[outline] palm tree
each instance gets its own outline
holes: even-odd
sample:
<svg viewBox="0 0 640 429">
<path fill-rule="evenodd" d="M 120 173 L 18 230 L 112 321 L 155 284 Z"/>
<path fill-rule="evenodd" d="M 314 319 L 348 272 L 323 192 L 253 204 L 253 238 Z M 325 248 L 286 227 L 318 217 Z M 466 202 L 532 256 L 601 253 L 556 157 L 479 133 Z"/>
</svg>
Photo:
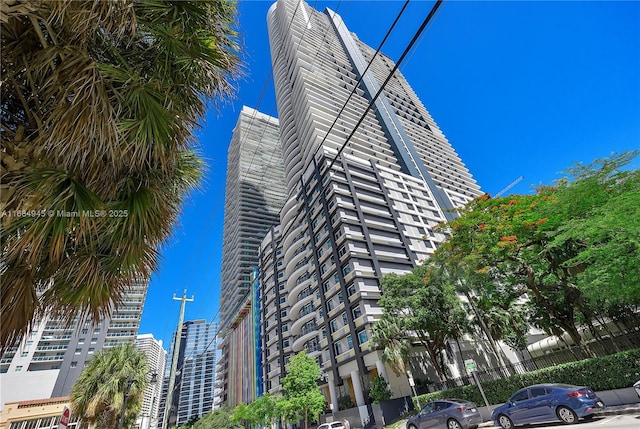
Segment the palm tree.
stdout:
<svg viewBox="0 0 640 429">
<path fill-rule="evenodd" d="M 385 313 L 372 327 L 371 349 L 382 349 L 382 361 L 388 364 L 393 371 L 398 376 L 405 376 L 407 370 L 410 356 L 411 342 L 406 336 L 406 331 L 399 325 L 399 320 Z"/>
<path fill-rule="evenodd" d="M 157 1 L 149 0 L 94 1 L 90 0 L 3 0 L 0 12 L 2 53 L 0 95 L 2 125 L 0 129 L 2 174 L 0 248 L 0 271 L 2 277 L 0 345 L 11 345 L 44 311 L 76 316 L 78 307 L 95 321 L 108 314 L 131 282 L 150 275 L 157 263 L 157 248 L 168 238 L 186 195 L 199 184 L 203 163 L 195 149 L 193 131 L 204 112 L 208 101 L 225 100 L 233 96 L 234 84 L 242 73 L 235 25 L 236 3 L 230 0 Z"/>
<path fill-rule="evenodd" d="M 114 429 L 118 427 L 126 395 L 125 428 L 130 426 L 126 424 L 134 421 L 141 407 L 144 390 L 148 382 L 148 369 L 146 355 L 131 344 L 126 344 L 98 352 L 82 371 L 71 391 L 71 410 L 73 415 L 77 415 L 83 421 L 83 427 L 95 427 L 103 429 Z"/>
</svg>

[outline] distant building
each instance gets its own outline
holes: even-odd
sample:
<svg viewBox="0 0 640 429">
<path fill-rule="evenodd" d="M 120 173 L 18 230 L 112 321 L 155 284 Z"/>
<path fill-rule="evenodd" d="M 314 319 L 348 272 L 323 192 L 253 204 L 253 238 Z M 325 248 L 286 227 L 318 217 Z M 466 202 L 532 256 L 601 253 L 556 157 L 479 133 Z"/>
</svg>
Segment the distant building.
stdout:
<svg viewBox="0 0 640 429">
<path fill-rule="evenodd" d="M 273 225 L 279 223 L 279 213 L 286 196 L 284 164 L 279 137 L 278 119 L 244 106 L 240 114 L 229 146 L 223 240 L 221 293 L 220 302 L 220 334 L 224 339 L 221 345 L 220 375 L 218 385 L 220 393 L 216 403 L 232 406 L 253 401 L 255 397 L 254 382 L 246 377 L 249 371 L 255 375 L 255 353 L 253 344 L 246 344 L 246 338 L 251 332 L 250 321 L 244 319 L 247 310 L 251 305 L 251 297 L 253 269 L 258 265 L 258 250 L 261 240 Z"/>
<path fill-rule="evenodd" d="M 164 379 L 167 354 L 162 345 L 162 340 L 156 340 L 152 334 L 143 334 L 137 336 L 136 343 L 136 347 L 145 353 L 150 371 L 150 375 L 155 375 L 156 379 L 156 383 L 149 383 L 146 388 L 144 393 L 142 406 L 136 423 L 139 429 L 149 429 L 157 426 L 157 422 L 160 416 L 158 415 L 162 390 L 162 380 Z"/>
<path fill-rule="evenodd" d="M 69 397 L 58 397 L 54 398 L 6 403 L 3 407 L 0 416 L 0 429 L 58 429 L 62 414 L 65 408 L 70 408 Z M 71 414 L 67 429 L 77 429 L 81 424 L 75 416 Z"/>
<path fill-rule="evenodd" d="M 211 411 L 214 407 L 216 370 L 219 357 L 217 337 L 218 329 L 218 323 L 208 323 L 204 320 L 185 321 L 182 326 L 180 350 L 177 357 L 177 371 L 172 399 L 172 405 L 168 421 L 169 427 L 182 425 L 194 417 L 201 417 Z M 162 427 L 162 418 L 166 406 L 168 391 L 168 380 L 169 374 L 165 374 L 160 405 L 158 427 Z M 170 349 L 173 350 L 173 343 Z"/>
<path fill-rule="evenodd" d="M 47 398 L 69 396 L 72 387 L 83 368 L 95 353 L 103 349 L 126 343 L 133 344 L 137 335 L 148 285 L 147 280 L 131 286 L 123 298 L 122 304 L 113 311 L 111 317 L 95 322 L 88 320 L 81 323 L 78 318 L 71 326 L 67 326 L 63 321 L 49 316 L 35 323 L 30 333 L 19 341 L 18 345 L 8 349 L 2 356 L 0 363 L 0 407 L 9 402 L 36 400 Z"/>
</svg>

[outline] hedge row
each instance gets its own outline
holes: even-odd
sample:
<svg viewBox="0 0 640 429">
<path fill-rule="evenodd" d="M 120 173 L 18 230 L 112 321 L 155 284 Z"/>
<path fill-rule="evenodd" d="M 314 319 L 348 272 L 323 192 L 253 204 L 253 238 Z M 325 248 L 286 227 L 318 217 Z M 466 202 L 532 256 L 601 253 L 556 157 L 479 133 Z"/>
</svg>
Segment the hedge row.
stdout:
<svg viewBox="0 0 640 429">
<path fill-rule="evenodd" d="M 603 357 L 583 360 L 555 366 L 482 383 L 483 389 L 490 404 L 499 404 L 503 403 L 520 388 L 539 383 L 563 383 L 590 387 L 595 391 L 608 390 L 632 386 L 636 381 L 640 380 L 640 349 L 635 349 Z M 460 398 L 479 404 L 485 404 L 477 385 L 466 385 L 418 396 L 421 405 L 431 401 L 450 398 Z"/>
</svg>

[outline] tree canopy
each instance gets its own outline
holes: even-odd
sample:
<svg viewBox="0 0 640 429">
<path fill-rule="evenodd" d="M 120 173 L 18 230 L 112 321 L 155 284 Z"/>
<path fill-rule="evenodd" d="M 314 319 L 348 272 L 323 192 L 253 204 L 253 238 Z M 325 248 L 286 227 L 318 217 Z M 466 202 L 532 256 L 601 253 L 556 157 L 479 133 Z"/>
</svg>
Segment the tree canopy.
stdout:
<svg viewBox="0 0 640 429">
<path fill-rule="evenodd" d="M 487 195 L 476 198 L 460 211 L 458 217 L 438 228 L 449 236 L 426 262 L 406 275 L 387 275 L 382 282 L 383 295 L 379 302 L 384 310 L 382 318 L 372 328 L 372 339 L 375 346 L 384 350 L 383 359 L 392 362 L 395 372 L 404 371 L 409 354 L 408 343 L 418 341 L 424 345 L 441 378 L 445 376 L 437 359 L 446 340 L 458 338 L 464 332 L 475 332 L 469 321 L 486 334 L 499 361 L 502 357 L 494 342 L 501 340 L 516 350 L 524 349 L 529 325 L 537 326 L 550 334 L 561 336 L 565 334 L 589 356 L 589 348 L 583 342 L 579 327 L 586 326 L 595 335 L 594 323 L 608 319 L 628 324 L 636 319 L 640 301 L 640 171 L 623 168 L 640 153 L 636 151 L 616 154 L 588 165 L 576 164 L 553 186 L 541 186 L 532 194 L 492 198 Z M 463 309 L 459 303 L 463 295 L 472 309 Z"/>
<path fill-rule="evenodd" d="M 308 355 L 305 350 L 291 357 L 286 366 L 286 374 L 282 379 L 282 387 L 284 394 L 282 400 L 278 402 L 280 412 L 285 418 L 289 422 L 304 420 L 306 429 L 309 419 L 315 420 L 325 408 L 325 398 L 320 392 L 317 382 L 321 374 L 320 368 L 316 360 Z"/>
<path fill-rule="evenodd" d="M 243 429 L 244 427 L 232 418 L 232 410 L 226 407 L 222 407 L 206 414 L 196 421 L 191 427 L 193 429 Z"/>
<path fill-rule="evenodd" d="M 615 154 L 609 159 L 597 160 L 589 166 L 578 164 L 567 171 L 568 175 L 553 186 L 539 187 L 534 195 L 517 195 L 500 198 L 480 197 L 471 202 L 456 219 L 443 226 L 450 234 L 450 238 L 437 250 L 428 263 L 443 267 L 465 288 L 474 292 L 486 312 L 492 307 L 502 310 L 505 322 L 495 327 L 509 331 L 497 335 L 510 335 L 515 339 L 522 334 L 522 318 L 550 333 L 560 335 L 566 332 L 577 346 L 583 345 L 578 326 L 583 323 L 590 325 L 595 314 L 604 312 L 609 315 L 628 316 L 640 305 L 640 267 L 637 263 L 640 256 L 640 176 L 637 171 L 622 169 L 638 152 Z M 514 314 L 511 309 L 517 300 L 526 297 L 525 314 Z"/>
<path fill-rule="evenodd" d="M 0 337 L 3 346 L 11 345 L 18 335 L 27 331 L 32 321 L 45 311 L 74 316 L 79 308 L 95 320 L 106 315 L 132 282 L 148 277 L 157 264 L 157 248 L 169 236 L 186 194 L 199 184 L 204 164 L 197 151 L 193 132 L 208 105 L 233 96 L 235 80 L 241 75 L 238 35 L 235 30 L 236 3 L 229 0 L 165 1 L 4 0 L 1 9 L 2 79 L 0 90 L 2 127 L 0 156 L 2 178 L 0 247 L 3 277 Z"/>
<path fill-rule="evenodd" d="M 460 337 L 466 323 L 466 313 L 456 293 L 454 286 L 443 276 L 438 268 L 425 264 L 414 269 L 411 273 L 404 275 L 391 274 L 384 277 L 381 286 L 383 294 L 379 302 L 384 311 L 383 316 L 374 329 L 374 340 L 385 347 L 385 355 L 402 357 L 406 356 L 407 337 L 415 340 L 424 346 L 432 364 L 441 380 L 447 380 L 441 353 L 446 347 L 447 340 L 454 340 Z M 379 341 L 378 331 L 394 334 L 383 341 Z M 391 330 L 394 326 L 398 328 L 395 333 Z M 406 339 L 398 338 L 398 334 Z"/>
<path fill-rule="evenodd" d="M 130 427 L 135 420 L 142 405 L 143 394 L 149 379 L 146 355 L 131 344 L 126 344 L 98 352 L 83 370 L 72 388 L 70 396 L 72 414 L 78 416 L 84 424 L 88 423 L 103 429 L 117 429 L 126 396 L 125 427 Z"/>
</svg>

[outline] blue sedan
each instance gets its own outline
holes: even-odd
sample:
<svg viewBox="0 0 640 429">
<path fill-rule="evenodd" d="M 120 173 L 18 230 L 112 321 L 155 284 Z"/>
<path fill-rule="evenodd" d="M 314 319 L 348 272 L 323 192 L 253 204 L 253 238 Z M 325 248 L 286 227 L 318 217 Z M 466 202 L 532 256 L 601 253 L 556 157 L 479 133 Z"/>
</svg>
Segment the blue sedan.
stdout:
<svg viewBox="0 0 640 429">
<path fill-rule="evenodd" d="M 577 423 L 579 418 L 592 418 L 596 412 L 604 409 L 604 404 L 596 394 L 589 388 L 562 384 L 541 384 L 524 388 L 518 391 L 503 405 L 495 409 L 492 413 L 492 417 L 496 424 L 504 429 L 511 429 L 516 425 L 547 422 L 559 420 L 567 424 Z"/>
</svg>

